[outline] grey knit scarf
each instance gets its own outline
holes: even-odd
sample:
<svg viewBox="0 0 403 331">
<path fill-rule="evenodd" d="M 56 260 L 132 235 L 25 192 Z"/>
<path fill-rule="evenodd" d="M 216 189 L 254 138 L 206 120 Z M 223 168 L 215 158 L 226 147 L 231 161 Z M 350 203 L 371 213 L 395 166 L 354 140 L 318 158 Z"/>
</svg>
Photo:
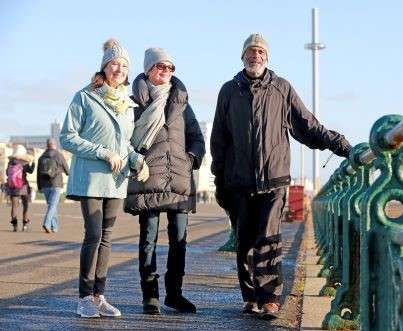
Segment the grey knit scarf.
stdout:
<svg viewBox="0 0 403 331">
<path fill-rule="evenodd" d="M 144 149 L 148 150 L 152 144 L 156 135 L 165 123 L 165 115 L 164 111 L 172 84 L 168 83 L 156 86 L 152 84 L 149 80 L 146 80 L 150 96 L 152 100 L 151 104 L 146 108 L 139 119 L 135 123 L 134 133 L 132 139 L 132 144 L 137 151 Z"/>
</svg>

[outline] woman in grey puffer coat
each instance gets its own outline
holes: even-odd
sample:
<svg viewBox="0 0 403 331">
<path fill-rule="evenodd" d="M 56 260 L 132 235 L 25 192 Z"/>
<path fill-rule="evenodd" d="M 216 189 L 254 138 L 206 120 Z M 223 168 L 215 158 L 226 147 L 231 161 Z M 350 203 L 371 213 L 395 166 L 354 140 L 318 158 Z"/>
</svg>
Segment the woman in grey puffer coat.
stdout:
<svg viewBox="0 0 403 331">
<path fill-rule="evenodd" d="M 187 90 L 180 80 L 172 76 L 175 69 L 172 59 L 162 48 L 151 48 L 145 51 L 144 74 L 140 74 L 133 83 L 133 100 L 140 105 L 135 110 L 135 128 L 132 140 L 133 148 L 144 156 L 149 169 L 149 178 L 144 182 L 133 180 L 129 181 L 128 194 L 125 203 L 125 211 L 134 215 L 139 215 L 140 228 L 139 265 L 143 295 L 143 312 L 149 314 L 159 314 L 158 274 L 156 272 L 156 247 L 160 212 L 167 212 L 168 222 L 169 250 L 165 280 L 166 294 L 164 304 L 181 312 L 196 312 L 196 307 L 181 295 L 182 281 L 184 274 L 186 246 L 186 231 L 189 212 L 195 212 L 196 202 L 196 192 L 192 171 L 199 168 L 205 152 L 204 139 L 197 121 L 188 101 Z"/>
</svg>

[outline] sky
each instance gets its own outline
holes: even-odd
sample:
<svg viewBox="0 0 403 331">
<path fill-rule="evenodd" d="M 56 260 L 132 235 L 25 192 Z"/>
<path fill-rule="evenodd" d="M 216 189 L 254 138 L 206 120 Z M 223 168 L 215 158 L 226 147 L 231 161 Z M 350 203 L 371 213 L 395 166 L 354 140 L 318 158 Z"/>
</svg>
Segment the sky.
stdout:
<svg viewBox="0 0 403 331">
<path fill-rule="evenodd" d="M 187 87 L 190 102 L 199 121 L 213 121 L 217 95 L 221 86 L 243 68 L 240 56 L 243 43 L 250 33 L 261 32 L 268 42 L 270 50 L 268 67 L 291 83 L 309 110 L 312 104 L 312 81 L 311 52 L 303 47 L 312 40 L 311 9 L 319 9 L 319 40 L 327 46 L 320 53 L 320 105 L 319 118 L 322 124 L 345 135 L 352 145 L 368 141 L 369 133 L 374 122 L 385 114 L 403 114 L 403 71 L 401 62 L 403 58 L 403 1 L 264 1 L 226 1 L 222 0 L 188 1 L 175 0 L 167 1 L 56 1 L 0 0 L 0 60 L 1 66 L 0 95 L 0 139 L 4 141 L 11 135 L 42 135 L 50 133 L 50 123 L 55 120 L 63 122 L 66 111 L 74 93 L 89 83 L 90 79 L 101 63 L 103 42 L 114 36 L 128 49 L 132 63 L 129 75 L 130 82 L 142 71 L 144 50 L 149 47 L 161 47 L 167 49 L 174 59 L 177 70 L 175 74 Z M 300 145 L 293 141 L 291 176 L 300 177 Z M 343 160 L 335 155 L 320 173 L 322 185 Z M 312 178 L 312 152 L 305 147 L 305 177 Z M 321 167 L 331 153 L 323 150 L 320 154 Z"/>
</svg>

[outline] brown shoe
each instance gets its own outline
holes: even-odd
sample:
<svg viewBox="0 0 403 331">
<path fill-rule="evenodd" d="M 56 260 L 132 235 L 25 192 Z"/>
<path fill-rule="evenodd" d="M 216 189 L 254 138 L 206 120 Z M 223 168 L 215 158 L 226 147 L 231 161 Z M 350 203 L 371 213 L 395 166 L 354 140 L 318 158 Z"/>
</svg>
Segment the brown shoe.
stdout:
<svg viewBox="0 0 403 331">
<path fill-rule="evenodd" d="M 256 314 L 260 313 L 260 309 L 258 307 L 257 302 L 245 302 L 243 308 L 242 313 L 247 314 Z"/>
<path fill-rule="evenodd" d="M 260 316 L 262 319 L 269 320 L 277 318 L 280 309 L 280 305 L 277 303 L 267 303 L 262 305 L 261 310 Z"/>
</svg>

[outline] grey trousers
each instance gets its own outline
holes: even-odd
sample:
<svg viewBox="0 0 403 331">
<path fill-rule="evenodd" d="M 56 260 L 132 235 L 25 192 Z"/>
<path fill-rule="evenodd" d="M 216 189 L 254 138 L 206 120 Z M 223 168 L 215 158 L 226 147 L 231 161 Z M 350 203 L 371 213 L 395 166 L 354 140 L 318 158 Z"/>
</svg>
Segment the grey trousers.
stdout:
<svg viewBox="0 0 403 331">
<path fill-rule="evenodd" d="M 115 222 L 119 208 L 121 207 L 122 199 L 96 198 L 81 198 L 81 208 L 84 220 L 85 233 L 80 256 L 79 293 L 80 298 L 90 295 L 102 295 L 104 292 L 111 248 L 111 240 L 112 228 Z"/>
<path fill-rule="evenodd" d="M 260 305 L 267 303 L 279 303 L 283 288 L 282 267 L 281 218 L 283 209 L 285 204 L 286 192 L 286 188 L 280 188 L 267 193 L 250 196 L 249 194 L 233 193 L 231 200 L 230 218 L 237 235 L 237 258 L 238 276 L 243 299 L 245 301 L 256 302 Z"/>
</svg>

